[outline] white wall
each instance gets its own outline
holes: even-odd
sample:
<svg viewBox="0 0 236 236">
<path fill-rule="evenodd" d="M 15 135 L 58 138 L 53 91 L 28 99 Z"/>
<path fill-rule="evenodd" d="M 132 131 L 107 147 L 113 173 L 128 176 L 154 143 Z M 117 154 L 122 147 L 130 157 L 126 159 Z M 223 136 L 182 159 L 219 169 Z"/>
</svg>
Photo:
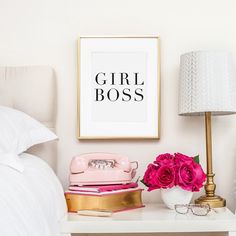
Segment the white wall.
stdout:
<svg viewBox="0 0 236 236">
<path fill-rule="evenodd" d="M 202 163 L 205 163 L 205 152 L 204 121 L 203 117 L 178 117 L 177 112 L 177 89 L 179 58 L 182 53 L 192 50 L 211 49 L 225 49 L 231 51 L 236 61 L 236 30 L 235 26 L 236 18 L 235 10 L 236 6 L 236 0 L 164 0 L 49 0 L 0 0 L 0 65 L 19 65 L 42 64 L 50 65 L 55 68 L 58 78 L 58 134 L 60 138 L 58 146 L 58 174 L 64 186 L 68 184 L 68 166 L 72 156 L 79 153 L 95 151 L 105 151 L 126 154 L 133 160 L 139 160 L 140 164 L 139 174 L 142 175 L 147 164 L 152 161 L 158 153 L 167 152 L 181 152 L 191 155 L 200 154 Z M 79 35 L 144 35 L 159 35 L 161 39 L 161 73 L 162 81 L 161 88 L 162 92 L 161 113 L 161 141 L 77 141 L 76 136 L 76 42 Z M 233 209 L 236 205 L 234 195 L 236 159 L 236 116 L 213 118 L 214 166 L 216 174 L 217 192 L 227 198 L 229 207 Z M 159 191 L 144 194 L 144 201 L 160 201 Z"/>
</svg>

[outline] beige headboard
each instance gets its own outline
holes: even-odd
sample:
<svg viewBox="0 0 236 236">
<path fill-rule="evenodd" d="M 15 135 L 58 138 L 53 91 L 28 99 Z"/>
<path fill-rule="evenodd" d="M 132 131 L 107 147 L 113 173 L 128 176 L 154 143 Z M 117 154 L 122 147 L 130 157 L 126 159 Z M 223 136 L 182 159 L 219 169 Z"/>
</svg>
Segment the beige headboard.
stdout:
<svg viewBox="0 0 236 236">
<path fill-rule="evenodd" d="M 0 67 L 0 105 L 9 106 L 22 111 L 28 114 L 36 119 L 54 131 L 55 131 L 56 113 L 56 80 L 54 71 L 51 67 L 45 66 L 27 66 L 23 67 Z M 51 165 L 54 170 L 56 169 L 56 141 L 48 143 L 37 145 L 27 151 L 40 157 L 45 160 Z"/>
</svg>

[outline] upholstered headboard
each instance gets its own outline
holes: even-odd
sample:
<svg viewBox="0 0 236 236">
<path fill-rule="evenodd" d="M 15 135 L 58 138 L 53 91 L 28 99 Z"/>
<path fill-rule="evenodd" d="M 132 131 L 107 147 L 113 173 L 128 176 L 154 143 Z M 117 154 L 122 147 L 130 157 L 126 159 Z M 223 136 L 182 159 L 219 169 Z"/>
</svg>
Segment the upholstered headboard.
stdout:
<svg viewBox="0 0 236 236">
<path fill-rule="evenodd" d="M 9 106 L 22 111 L 28 114 L 42 123 L 51 129 L 55 131 L 56 111 L 56 81 L 55 74 L 52 68 L 45 66 L 26 66 L 22 67 L 0 67 L 0 105 Z M 56 169 L 56 142 L 49 143 L 37 145 L 26 152 L 28 152 L 36 155 L 47 161 L 51 165 L 54 170 Z"/>
</svg>

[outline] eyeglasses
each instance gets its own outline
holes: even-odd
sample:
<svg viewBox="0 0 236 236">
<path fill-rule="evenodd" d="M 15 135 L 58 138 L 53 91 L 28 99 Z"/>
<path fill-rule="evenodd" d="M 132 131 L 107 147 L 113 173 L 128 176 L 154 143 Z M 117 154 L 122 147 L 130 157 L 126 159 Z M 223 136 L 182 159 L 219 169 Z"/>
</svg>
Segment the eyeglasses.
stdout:
<svg viewBox="0 0 236 236">
<path fill-rule="evenodd" d="M 208 204 L 204 205 L 200 204 L 176 204 L 175 207 L 175 211 L 180 214 L 187 214 L 191 209 L 191 211 L 194 215 L 201 216 L 206 216 L 211 210 L 210 205 Z"/>
</svg>

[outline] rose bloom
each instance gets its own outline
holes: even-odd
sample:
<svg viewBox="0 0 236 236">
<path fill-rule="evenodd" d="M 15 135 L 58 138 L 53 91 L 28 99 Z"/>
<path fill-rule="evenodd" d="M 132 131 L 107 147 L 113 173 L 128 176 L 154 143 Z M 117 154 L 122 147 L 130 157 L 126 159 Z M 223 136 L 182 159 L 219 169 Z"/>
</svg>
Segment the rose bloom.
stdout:
<svg viewBox="0 0 236 236">
<path fill-rule="evenodd" d="M 166 153 L 157 156 L 153 164 L 149 164 L 143 178 L 142 182 L 148 187 L 148 191 L 151 191 L 155 189 L 165 188 L 171 188 L 177 185 L 181 187 L 182 189 L 193 192 L 198 191 L 202 188 L 204 183 L 206 179 L 206 175 L 202 169 L 201 165 L 195 162 L 193 158 L 180 153 L 176 153 L 173 155 Z"/>
<path fill-rule="evenodd" d="M 145 173 L 144 176 L 143 180 L 144 182 L 148 187 L 148 191 L 151 191 L 155 189 L 159 188 L 159 186 L 157 186 L 155 182 L 156 176 L 157 171 L 159 167 L 153 164 L 149 164 Z"/>
<path fill-rule="evenodd" d="M 196 173 L 196 179 L 194 183 L 192 191 L 200 191 L 200 188 L 202 188 L 204 183 L 206 179 L 206 175 L 203 170 L 201 166 L 201 165 L 198 164 L 194 162 L 193 166 Z"/>
<path fill-rule="evenodd" d="M 194 163 L 194 159 L 190 157 L 180 153 L 175 153 L 174 155 L 175 159 L 175 163 L 178 165 L 180 165 L 182 163 L 187 163 L 192 164 Z"/>
<path fill-rule="evenodd" d="M 194 162 L 192 164 L 186 163 L 182 163 L 178 169 L 176 174 L 176 184 L 180 186 L 182 189 L 195 192 L 195 191 L 199 191 L 203 184 L 206 178 L 206 176 L 202 169 L 200 165 Z"/>
<path fill-rule="evenodd" d="M 166 165 L 164 166 L 160 166 L 160 167 L 157 171 L 155 181 L 155 185 L 158 186 L 160 187 L 158 188 L 172 188 L 175 184 L 175 168 L 171 166 Z"/>
<path fill-rule="evenodd" d="M 193 166 L 187 163 L 182 163 L 178 169 L 176 174 L 177 174 L 176 178 L 176 182 L 181 188 L 185 190 L 192 191 L 192 187 L 194 182 L 195 182 L 196 176 L 195 170 L 194 170 Z"/>
<path fill-rule="evenodd" d="M 166 154 L 162 154 L 157 156 L 155 161 L 154 162 L 154 163 L 159 165 L 162 166 L 164 165 L 173 166 L 175 165 L 174 158 L 174 156 L 169 153 L 164 153 Z"/>
</svg>

